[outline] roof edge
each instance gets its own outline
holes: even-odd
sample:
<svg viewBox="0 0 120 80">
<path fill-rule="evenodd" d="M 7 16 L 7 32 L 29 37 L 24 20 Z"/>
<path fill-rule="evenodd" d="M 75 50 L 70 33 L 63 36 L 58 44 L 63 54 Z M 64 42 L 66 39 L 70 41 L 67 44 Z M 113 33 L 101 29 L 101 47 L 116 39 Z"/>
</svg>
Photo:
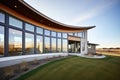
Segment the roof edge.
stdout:
<svg viewBox="0 0 120 80">
<path fill-rule="evenodd" d="M 62 23 L 51 18 L 45 15 L 34 8 L 27 3 L 23 0 L 17 0 L 20 2 L 33 11 L 39 15 L 45 18 L 54 23 L 58 24 L 62 26 L 65 26 L 71 28 L 77 28 L 75 29 L 79 28 L 77 29 L 81 28 L 84 28 L 86 30 L 91 29 L 97 26 L 75 26 Z"/>
</svg>

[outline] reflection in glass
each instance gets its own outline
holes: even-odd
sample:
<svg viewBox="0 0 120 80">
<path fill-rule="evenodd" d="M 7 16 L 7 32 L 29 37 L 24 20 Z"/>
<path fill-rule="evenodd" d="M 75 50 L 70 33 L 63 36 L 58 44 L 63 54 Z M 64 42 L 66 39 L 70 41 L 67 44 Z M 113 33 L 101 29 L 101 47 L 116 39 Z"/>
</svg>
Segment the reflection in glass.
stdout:
<svg viewBox="0 0 120 80">
<path fill-rule="evenodd" d="M 56 37 L 56 32 L 52 32 L 52 36 L 55 37 Z"/>
<path fill-rule="evenodd" d="M 75 41 L 69 40 L 68 45 L 69 54 L 70 53 L 80 53 L 80 41 Z"/>
<path fill-rule="evenodd" d="M 50 38 L 49 37 L 45 37 L 44 42 L 44 52 L 46 53 L 50 52 Z"/>
<path fill-rule="evenodd" d="M 21 21 L 10 16 L 9 17 L 9 25 L 11 25 L 15 27 L 22 28 L 22 21 Z"/>
<path fill-rule="evenodd" d="M 69 33 L 67 34 L 73 36 L 73 33 Z"/>
<path fill-rule="evenodd" d="M 34 32 L 34 26 L 30 24 L 26 23 L 25 26 L 25 30 L 31 31 Z"/>
<path fill-rule="evenodd" d="M 52 52 L 56 52 L 56 38 L 52 38 Z"/>
<path fill-rule="evenodd" d="M 5 17 L 4 13 L 0 12 L 0 22 L 5 23 Z"/>
<path fill-rule="evenodd" d="M 43 53 L 43 40 L 42 36 L 37 35 L 36 41 L 37 39 L 36 44 L 36 52 L 37 54 L 42 53 Z"/>
<path fill-rule="evenodd" d="M 61 39 L 58 39 L 58 43 L 57 52 L 61 52 Z"/>
<path fill-rule="evenodd" d="M 85 32 L 83 32 L 83 38 L 85 38 Z"/>
<path fill-rule="evenodd" d="M 29 33 L 25 33 L 25 54 L 34 54 L 34 35 Z"/>
<path fill-rule="evenodd" d="M 58 33 L 58 37 L 61 37 L 61 33 Z"/>
<path fill-rule="evenodd" d="M 39 27 L 37 27 L 37 33 L 42 34 L 43 34 L 43 29 Z"/>
<path fill-rule="evenodd" d="M 4 27 L 0 26 L 0 56 L 3 56 L 4 54 Z"/>
<path fill-rule="evenodd" d="M 74 36 L 78 36 L 78 34 L 76 33 L 74 33 Z"/>
<path fill-rule="evenodd" d="M 63 52 L 67 52 L 67 40 L 65 39 L 63 39 Z"/>
<path fill-rule="evenodd" d="M 78 37 L 83 37 L 83 36 L 82 32 L 79 32 L 78 35 Z"/>
<path fill-rule="evenodd" d="M 45 35 L 51 36 L 50 35 L 50 31 L 49 30 L 45 30 Z"/>
<path fill-rule="evenodd" d="M 63 38 L 67 38 L 67 33 L 63 33 Z"/>
<path fill-rule="evenodd" d="M 22 32 L 17 30 L 11 29 L 9 29 L 9 54 L 10 56 L 17 55 L 21 55 L 22 53 Z"/>
</svg>

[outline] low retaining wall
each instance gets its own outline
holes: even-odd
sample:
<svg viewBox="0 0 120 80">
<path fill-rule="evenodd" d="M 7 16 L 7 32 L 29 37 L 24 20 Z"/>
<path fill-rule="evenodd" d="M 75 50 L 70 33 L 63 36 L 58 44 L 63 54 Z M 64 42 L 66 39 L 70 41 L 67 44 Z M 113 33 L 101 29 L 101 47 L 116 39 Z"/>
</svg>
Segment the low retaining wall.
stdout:
<svg viewBox="0 0 120 80">
<path fill-rule="evenodd" d="M 68 53 L 48 53 L 46 54 L 40 54 L 28 55 L 14 56 L 10 57 L 6 57 L 0 58 L 0 68 L 9 66 L 21 63 L 21 62 L 26 61 L 26 62 L 33 61 L 35 59 L 40 60 L 48 58 L 56 57 L 61 56 L 68 56 Z"/>
<path fill-rule="evenodd" d="M 105 58 L 107 56 L 103 55 L 99 56 L 97 55 L 90 55 L 92 56 L 83 54 L 72 53 L 69 53 L 69 55 L 71 55 L 83 57 L 96 59 L 99 58 L 100 59 L 101 58 Z"/>
</svg>

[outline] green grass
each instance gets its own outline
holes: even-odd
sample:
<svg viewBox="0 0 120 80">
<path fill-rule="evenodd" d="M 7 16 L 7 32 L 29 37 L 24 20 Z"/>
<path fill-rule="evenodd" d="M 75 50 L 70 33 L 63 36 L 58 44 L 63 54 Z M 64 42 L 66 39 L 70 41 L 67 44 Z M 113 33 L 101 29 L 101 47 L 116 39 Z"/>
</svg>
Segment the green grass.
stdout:
<svg viewBox="0 0 120 80">
<path fill-rule="evenodd" d="M 101 59 L 91 59 L 79 57 L 73 56 L 71 57 L 70 57 L 63 59 L 57 60 L 50 62 L 31 71 L 24 75 L 23 75 L 16 80 L 120 80 L 120 57 L 111 56 L 107 56 L 107 58 Z"/>
</svg>

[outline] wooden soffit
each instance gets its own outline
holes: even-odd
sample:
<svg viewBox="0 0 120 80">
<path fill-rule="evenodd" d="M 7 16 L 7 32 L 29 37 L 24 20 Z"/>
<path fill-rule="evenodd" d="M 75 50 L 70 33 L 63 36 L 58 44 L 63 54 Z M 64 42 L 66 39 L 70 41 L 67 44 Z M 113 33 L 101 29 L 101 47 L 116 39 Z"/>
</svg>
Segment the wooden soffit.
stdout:
<svg viewBox="0 0 120 80">
<path fill-rule="evenodd" d="M 80 41 L 80 37 L 68 36 L 68 40 L 75 41 Z"/>
<path fill-rule="evenodd" d="M 18 18 L 32 24 L 37 26 L 40 27 L 51 30 L 59 32 L 78 32 L 90 29 L 95 27 L 96 26 L 91 26 L 83 27 L 77 26 L 67 25 L 54 20 L 50 18 L 39 12 L 33 8 L 25 2 L 22 0 L 1 0 L 0 3 L 0 9 L 7 13 L 9 13 L 9 14 Z"/>
</svg>

